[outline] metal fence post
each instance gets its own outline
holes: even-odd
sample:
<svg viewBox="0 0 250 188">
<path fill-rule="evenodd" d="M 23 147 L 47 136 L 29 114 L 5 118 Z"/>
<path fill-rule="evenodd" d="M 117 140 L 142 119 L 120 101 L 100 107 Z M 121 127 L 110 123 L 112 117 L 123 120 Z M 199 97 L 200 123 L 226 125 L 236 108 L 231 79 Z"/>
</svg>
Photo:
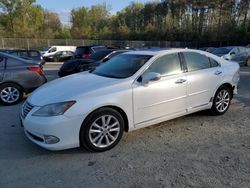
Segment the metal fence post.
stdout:
<svg viewBox="0 0 250 188">
<path fill-rule="evenodd" d="M 27 49 L 30 50 L 30 48 L 29 39 L 26 39 L 27 43 Z"/>
<path fill-rule="evenodd" d="M 4 39 L 2 37 L 2 48 L 4 49 L 5 48 Z"/>
</svg>

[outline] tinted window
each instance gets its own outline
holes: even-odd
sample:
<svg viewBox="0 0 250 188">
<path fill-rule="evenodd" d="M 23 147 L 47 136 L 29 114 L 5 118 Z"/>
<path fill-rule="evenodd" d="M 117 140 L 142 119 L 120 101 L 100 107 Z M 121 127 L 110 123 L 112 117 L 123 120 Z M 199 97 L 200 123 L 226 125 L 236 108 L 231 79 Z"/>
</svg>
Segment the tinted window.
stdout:
<svg viewBox="0 0 250 188">
<path fill-rule="evenodd" d="M 232 49 L 233 48 L 229 48 L 223 47 L 222 48 L 218 48 L 213 51 L 214 54 L 225 54 L 229 53 Z"/>
<path fill-rule="evenodd" d="M 199 70 L 203 69 L 210 68 L 210 62 L 207 56 L 203 55 L 193 52 L 185 52 L 184 54 L 183 52 L 187 65 L 188 71 L 190 72 Z"/>
<path fill-rule="evenodd" d="M 80 55 L 81 56 L 83 54 L 89 54 L 90 52 L 88 48 L 86 47 L 77 47 L 76 52 L 75 50 L 75 55 Z"/>
<path fill-rule="evenodd" d="M 98 67 L 93 72 L 94 74 L 107 77 L 116 78 L 126 78 L 131 76 L 135 74 L 151 57 L 152 56 L 144 55 L 124 54 L 122 54 L 115 57 Z"/>
<path fill-rule="evenodd" d="M 35 51 L 31 51 L 29 53 L 31 58 L 32 57 L 38 57 L 39 56 L 39 52 Z"/>
<path fill-rule="evenodd" d="M 23 57 L 27 57 L 28 56 L 28 52 L 26 51 L 20 51 L 20 56 Z"/>
<path fill-rule="evenodd" d="M 161 74 L 163 76 L 177 74 L 182 72 L 179 58 L 178 54 L 172 54 L 164 56 L 163 56 L 159 58 L 150 66 L 146 72 L 155 72 Z"/>
<path fill-rule="evenodd" d="M 210 66 L 212 67 L 216 67 L 219 66 L 219 63 L 215 60 L 211 58 L 209 58 L 210 62 Z"/>
</svg>

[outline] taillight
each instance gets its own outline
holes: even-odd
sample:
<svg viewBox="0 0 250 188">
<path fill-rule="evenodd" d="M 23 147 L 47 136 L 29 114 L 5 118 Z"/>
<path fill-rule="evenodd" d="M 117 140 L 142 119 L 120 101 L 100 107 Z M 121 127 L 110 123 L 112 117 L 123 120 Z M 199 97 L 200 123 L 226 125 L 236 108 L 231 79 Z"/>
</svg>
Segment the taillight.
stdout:
<svg viewBox="0 0 250 188">
<path fill-rule="evenodd" d="M 92 54 L 82 54 L 82 58 L 89 58 L 91 55 Z"/>
<path fill-rule="evenodd" d="M 39 67 L 28 67 L 27 69 L 30 71 L 35 72 L 42 76 L 44 76 L 44 74 L 43 70 Z"/>
</svg>

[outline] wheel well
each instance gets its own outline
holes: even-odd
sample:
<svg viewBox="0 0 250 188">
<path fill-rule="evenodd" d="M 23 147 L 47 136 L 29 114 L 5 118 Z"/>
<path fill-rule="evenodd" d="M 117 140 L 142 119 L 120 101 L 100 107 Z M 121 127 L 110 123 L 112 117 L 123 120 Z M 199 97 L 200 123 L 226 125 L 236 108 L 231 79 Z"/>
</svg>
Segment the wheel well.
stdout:
<svg viewBox="0 0 250 188">
<path fill-rule="evenodd" d="M 110 108 L 115 110 L 120 113 L 124 120 L 125 127 L 124 128 L 125 132 L 128 132 L 129 130 L 129 125 L 128 118 L 125 112 L 120 108 L 116 106 L 104 106 L 102 107 L 101 107 L 97 109 L 96 109 L 89 114 L 86 118 L 85 117 L 84 123 L 86 119 L 92 114 L 96 111 L 101 109 L 104 108 Z"/>
<path fill-rule="evenodd" d="M 232 97 L 233 95 L 233 91 L 234 89 L 232 85 L 228 83 L 226 83 L 222 85 L 219 87 L 224 87 L 222 86 L 229 88 L 231 92 Z"/>
<path fill-rule="evenodd" d="M 23 92 L 25 92 L 25 89 L 19 84 L 18 83 L 9 81 L 10 82 L 4 82 L 0 84 L 0 86 L 4 85 L 5 84 L 14 84 L 18 86 L 22 91 Z"/>
</svg>

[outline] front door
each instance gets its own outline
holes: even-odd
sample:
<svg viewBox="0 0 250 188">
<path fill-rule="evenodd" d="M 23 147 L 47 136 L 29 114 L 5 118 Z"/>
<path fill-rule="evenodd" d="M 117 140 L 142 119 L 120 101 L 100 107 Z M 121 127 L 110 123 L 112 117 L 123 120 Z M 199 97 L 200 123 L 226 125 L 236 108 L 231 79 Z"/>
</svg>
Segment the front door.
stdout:
<svg viewBox="0 0 250 188">
<path fill-rule="evenodd" d="M 183 75 L 180 62 L 179 56 L 177 53 L 159 57 L 156 61 L 151 64 L 148 69 L 144 72 L 142 76 L 149 72 L 155 72 L 161 74 L 161 79 L 157 81 L 151 82 L 146 86 L 142 85 L 140 81 L 136 81 L 133 86 L 134 117 L 135 126 L 151 121 L 166 117 L 180 113 L 184 113 L 186 110 L 186 95 L 187 97 L 186 88 L 187 84 L 186 80 L 186 76 Z"/>
</svg>

